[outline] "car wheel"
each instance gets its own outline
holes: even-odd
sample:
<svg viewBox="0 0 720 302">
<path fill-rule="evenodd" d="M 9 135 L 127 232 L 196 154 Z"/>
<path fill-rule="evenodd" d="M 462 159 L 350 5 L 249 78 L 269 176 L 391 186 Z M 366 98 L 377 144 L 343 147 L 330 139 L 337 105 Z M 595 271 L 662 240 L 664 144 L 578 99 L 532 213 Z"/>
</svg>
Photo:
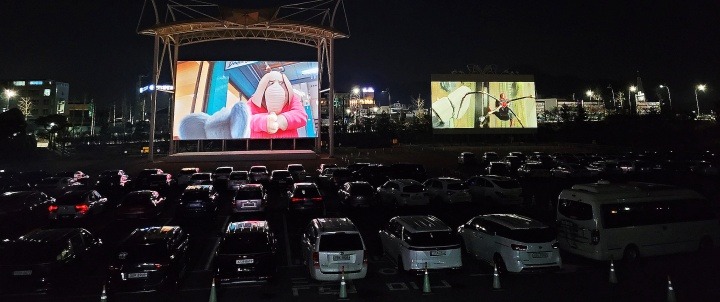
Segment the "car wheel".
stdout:
<svg viewBox="0 0 720 302">
<path fill-rule="evenodd" d="M 637 263 L 637 262 L 640 257 L 639 251 L 637 247 L 634 245 L 630 245 L 625 248 L 625 249 L 623 253 L 623 261 L 627 263 L 628 264 L 632 264 Z"/>
<path fill-rule="evenodd" d="M 495 254 L 493 257 L 493 261 L 499 272 L 507 272 L 507 268 L 504 261 L 500 255 L 499 254 Z"/>
</svg>

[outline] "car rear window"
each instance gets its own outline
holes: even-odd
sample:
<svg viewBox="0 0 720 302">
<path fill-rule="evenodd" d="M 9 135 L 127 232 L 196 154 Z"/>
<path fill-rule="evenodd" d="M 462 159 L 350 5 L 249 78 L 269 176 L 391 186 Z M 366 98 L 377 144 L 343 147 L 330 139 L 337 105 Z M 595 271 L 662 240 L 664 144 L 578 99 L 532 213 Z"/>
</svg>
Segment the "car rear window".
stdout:
<svg viewBox="0 0 720 302">
<path fill-rule="evenodd" d="M 119 260 L 131 262 L 143 262 L 154 263 L 169 258 L 169 254 L 165 244 L 157 243 L 153 243 L 151 244 L 137 244 L 122 246 L 119 248 L 116 257 Z"/>
<path fill-rule="evenodd" d="M 319 251 L 323 252 L 342 251 L 364 250 L 362 239 L 359 233 L 334 233 L 332 234 L 324 234 L 320 236 L 319 245 Z"/>
<path fill-rule="evenodd" d="M 232 173 L 234 174 L 230 174 L 229 179 L 232 180 L 244 180 L 248 178 L 248 177 L 247 173 Z"/>
<path fill-rule="evenodd" d="M 149 194 L 129 194 L 121 201 L 121 206 L 141 206 L 150 205 L 151 201 L 150 202 Z"/>
<path fill-rule="evenodd" d="M 549 242 L 556 239 L 556 235 L 555 231 L 548 227 L 543 228 L 516 229 L 514 229 L 504 232 L 501 235 L 509 239 L 510 239 L 525 243 L 540 243 Z"/>
<path fill-rule="evenodd" d="M 335 177 L 348 177 L 352 175 L 352 174 L 349 170 L 341 169 L 342 170 L 337 170 L 332 174 L 334 178 Z"/>
<path fill-rule="evenodd" d="M 61 196 L 56 199 L 56 203 L 60 205 L 70 205 L 77 204 L 81 203 L 85 201 L 85 193 L 83 192 L 70 192 L 72 193 L 65 194 Z"/>
<path fill-rule="evenodd" d="M 224 173 L 228 174 L 232 172 L 233 170 L 234 169 L 227 167 L 229 168 L 217 168 L 215 171 L 215 173 Z"/>
<path fill-rule="evenodd" d="M 303 171 L 305 170 L 303 166 L 288 166 L 287 169 L 288 171 L 299 172 L 299 171 Z"/>
<path fill-rule="evenodd" d="M 456 183 L 448 183 L 447 188 L 449 190 L 462 190 L 467 189 L 466 183 L 458 182 Z"/>
<path fill-rule="evenodd" d="M 266 173 L 267 171 L 268 170 L 264 167 L 252 167 L 250 170 L 250 172 L 255 173 Z"/>
<path fill-rule="evenodd" d="M 234 199 L 239 200 L 263 199 L 262 192 L 259 190 L 238 190 Z"/>
<path fill-rule="evenodd" d="M 193 180 L 209 180 L 211 179 L 211 175 L 207 174 L 195 174 L 191 176 L 192 181 Z"/>
<path fill-rule="evenodd" d="M 412 184 L 414 185 L 410 185 L 403 187 L 403 192 L 412 193 L 418 193 L 423 191 L 424 189 L 424 187 L 422 185 L 418 184 Z"/>
<path fill-rule="evenodd" d="M 356 184 L 351 187 L 351 190 L 352 194 L 364 195 L 371 194 L 375 191 L 374 190 L 372 186 L 368 184 Z"/>
<path fill-rule="evenodd" d="M 289 171 L 275 171 L 272 173 L 272 177 L 275 178 L 284 178 L 291 177 L 291 175 Z"/>
<path fill-rule="evenodd" d="M 293 196 L 298 197 L 313 197 L 320 196 L 320 194 L 317 188 L 313 187 L 299 187 L 294 190 L 293 195 Z"/>
<path fill-rule="evenodd" d="M 520 188 L 520 185 L 518 181 L 514 180 L 495 180 L 494 183 L 501 188 L 506 189 Z"/>
<path fill-rule="evenodd" d="M 591 220 L 593 216 L 592 210 L 592 206 L 588 204 L 583 202 L 565 199 L 560 199 L 558 206 L 558 212 L 564 216 L 576 220 Z"/>
<path fill-rule="evenodd" d="M 458 237 L 454 235 L 449 231 L 414 232 L 405 231 L 403 234 L 404 240 L 410 245 L 416 247 L 424 247 L 447 246 L 458 245 L 459 241 Z"/>
<path fill-rule="evenodd" d="M 238 254 L 253 253 L 270 252 L 271 247 L 268 236 L 264 233 L 244 233 L 240 234 L 235 234 L 226 236 L 221 243 L 219 249 L 219 254 Z"/>
</svg>

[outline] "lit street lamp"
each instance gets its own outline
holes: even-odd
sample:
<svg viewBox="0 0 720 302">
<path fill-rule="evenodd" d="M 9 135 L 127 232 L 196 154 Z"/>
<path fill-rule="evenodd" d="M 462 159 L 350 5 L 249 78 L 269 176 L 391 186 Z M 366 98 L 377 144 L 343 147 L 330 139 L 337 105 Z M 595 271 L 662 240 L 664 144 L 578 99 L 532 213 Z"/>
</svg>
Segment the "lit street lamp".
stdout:
<svg viewBox="0 0 720 302">
<path fill-rule="evenodd" d="M 659 85 L 660 88 L 665 88 L 667 91 L 668 95 L 668 99 L 671 111 L 672 109 L 672 104 L 670 92 L 669 87 L 664 85 Z"/>
<path fill-rule="evenodd" d="M 631 96 L 631 93 L 635 93 L 637 91 L 637 87 L 633 85 L 632 84 L 629 88 L 628 98 L 628 102 L 630 110 L 632 110 L 633 106 L 632 108 Z M 636 96 L 635 95 L 637 101 L 637 94 Z"/>
<path fill-rule="evenodd" d="M 17 96 L 17 92 L 13 90 L 7 89 L 5 89 L 4 92 L 7 102 L 7 107 L 3 107 L 2 110 L 3 112 L 8 110 L 6 109 L 8 109 L 10 105 L 10 101 L 13 97 Z"/>
<path fill-rule="evenodd" d="M 699 117 L 700 115 L 699 103 L 697 91 L 699 90 L 704 92 L 706 90 L 706 86 L 704 84 L 700 84 L 695 87 L 695 93 L 696 103 L 697 115 L 695 116 Z"/>
</svg>

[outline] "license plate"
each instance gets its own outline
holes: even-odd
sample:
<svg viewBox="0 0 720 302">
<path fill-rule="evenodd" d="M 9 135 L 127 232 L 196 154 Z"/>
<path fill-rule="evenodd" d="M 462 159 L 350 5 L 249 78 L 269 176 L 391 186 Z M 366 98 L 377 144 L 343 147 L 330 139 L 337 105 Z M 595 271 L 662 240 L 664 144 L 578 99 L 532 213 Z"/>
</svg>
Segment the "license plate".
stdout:
<svg viewBox="0 0 720 302">
<path fill-rule="evenodd" d="M 27 276 L 32 274 L 32 270 L 23 270 L 21 271 L 13 271 L 13 275 L 16 276 Z"/>
<path fill-rule="evenodd" d="M 431 251 L 430 254 L 432 256 L 444 256 L 446 255 L 446 251 L 442 250 L 443 251 L 439 250 L 435 250 L 437 251 Z"/>
<path fill-rule="evenodd" d="M 351 259 L 351 255 L 333 255 L 333 261 L 349 261 Z"/>
<path fill-rule="evenodd" d="M 128 274 L 128 278 L 147 278 L 148 274 L 149 273 L 144 272 L 142 273 L 132 273 Z"/>
<path fill-rule="evenodd" d="M 255 203 L 247 202 L 246 203 L 242 203 L 242 208 L 252 208 L 256 207 L 256 204 Z"/>
<path fill-rule="evenodd" d="M 238 259 L 237 261 L 236 259 L 236 264 L 250 264 L 254 263 L 254 259 Z"/>
<path fill-rule="evenodd" d="M 193 208 L 198 208 L 202 207 L 202 204 L 200 203 L 192 203 L 188 204 L 188 207 Z"/>
<path fill-rule="evenodd" d="M 548 258 L 548 253 L 544 252 L 534 252 L 529 255 L 533 258 Z"/>
</svg>

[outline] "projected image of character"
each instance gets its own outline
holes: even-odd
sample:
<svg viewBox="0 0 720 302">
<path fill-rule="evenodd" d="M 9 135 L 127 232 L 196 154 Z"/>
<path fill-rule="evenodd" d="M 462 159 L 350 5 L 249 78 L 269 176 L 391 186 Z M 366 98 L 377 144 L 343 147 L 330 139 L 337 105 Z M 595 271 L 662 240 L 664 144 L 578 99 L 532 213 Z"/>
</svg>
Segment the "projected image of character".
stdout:
<svg viewBox="0 0 720 302">
<path fill-rule="evenodd" d="M 289 79 L 283 74 L 277 71 L 271 71 L 262 77 L 255 92 L 247 103 L 251 112 L 250 121 L 250 138 L 293 138 L 298 137 L 298 133 L 297 129 L 305 126 L 307 122 L 308 117 L 300 97 L 293 90 Z"/>
<path fill-rule="evenodd" d="M 487 127 L 489 123 L 489 117 L 493 115 L 502 121 L 508 121 L 510 126 L 513 127 L 514 120 L 517 120 L 521 127 L 525 127 L 517 116 L 517 114 L 511 109 L 510 104 L 513 102 L 524 99 L 533 98 L 533 96 L 528 96 L 516 98 L 508 100 L 505 93 L 500 93 L 499 98 L 497 98 L 489 94 L 482 92 L 477 92 L 488 96 L 495 100 L 495 108 L 487 107 L 487 112 L 483 115 L 479 117 L 479 122 L 481 127 Z"/>
</svg>

